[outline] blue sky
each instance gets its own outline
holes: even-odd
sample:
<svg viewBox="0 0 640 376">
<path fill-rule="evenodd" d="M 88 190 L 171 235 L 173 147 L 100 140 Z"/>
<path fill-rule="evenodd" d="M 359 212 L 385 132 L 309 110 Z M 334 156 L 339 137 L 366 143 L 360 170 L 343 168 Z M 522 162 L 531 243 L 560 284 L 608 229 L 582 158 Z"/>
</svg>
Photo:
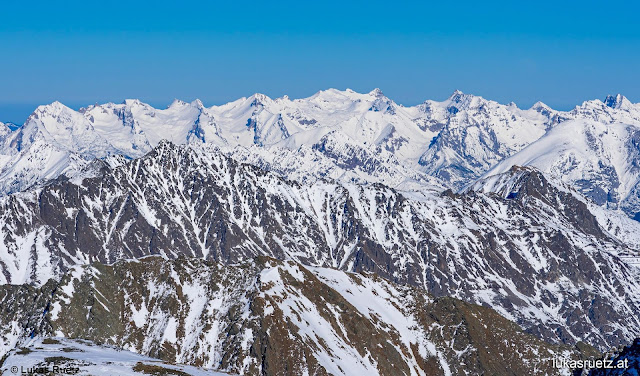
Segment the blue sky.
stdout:
<svg viewBox="0 0 640 376">
<path fill-rule="evenodd" d="M 640 7 L 632 2 L 553 1 L 457 2 L 325 1 L 318 2 L 264 1 L 233 2 L 103 1 L 28 2 L 4 1 L 0 6 L 0 121 L 22 122 L 37 105 L 58 100 L 73 107 L 107 101 L 121 102 L 124 98 L 137 98 L 157 106 L 166 106 L 175 98 L 186 100 L 201 98 L 206 105 L 218 104 L 260 91 L 270 96 L 306 97 L 329 87 L 367 92 L 376 87 L 401 104 L 412 105 L 427 99 L 444 99 L 456 89 L 527 108 L 538 99 L 556 108 L 567 109 L 587 99 L 602 98 L 608 94 L 622 93 L 635 102 L 640 102 L 640 28 L 636 25 Z"/>
</svg>

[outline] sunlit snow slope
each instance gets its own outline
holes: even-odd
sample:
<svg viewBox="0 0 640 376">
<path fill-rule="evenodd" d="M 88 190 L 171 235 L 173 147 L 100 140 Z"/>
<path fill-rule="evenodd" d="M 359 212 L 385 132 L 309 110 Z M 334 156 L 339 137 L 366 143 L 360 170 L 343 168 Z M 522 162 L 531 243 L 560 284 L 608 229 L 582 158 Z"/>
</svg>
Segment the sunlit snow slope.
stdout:
<svg viewBox="0 0 640 376">
<path fill-rule="evenodd" d="M 613 209 L 620 209 L 634 217 L 640 212 L 640 131 L 640 125 L 617 123 L 608 124 L 584 119 L 565 122 L 557 126 L 541 138 L 514 155 L 504 160 L 486 173 L 486 177 L 506 172 L 513 166 L 530 166 L 535 167 L 552 177 L 573 187 L 599 205 Z"/>
</svg>

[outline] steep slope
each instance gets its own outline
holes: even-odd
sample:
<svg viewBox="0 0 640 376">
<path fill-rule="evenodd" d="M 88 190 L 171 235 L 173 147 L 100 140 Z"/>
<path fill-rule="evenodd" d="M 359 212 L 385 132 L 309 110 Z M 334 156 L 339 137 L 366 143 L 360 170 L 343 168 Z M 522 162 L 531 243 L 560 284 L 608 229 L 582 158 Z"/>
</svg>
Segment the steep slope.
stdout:
<svg viewBox="0 0 640 376">
<path fill-rule="evenodd" d="M 147 156 L 114 167 L 103 166 L 104 175 L 86 179 L 78 184 L 62 179 L 39 190 L 12 195 L 0 200 L 0 269 L 3 283 L 40 285 L 74 265 L 97 261 L 108 263 L 122 259 L 157 254 L 170 258 L 185 256 L 234 263 L 259 255 L 296 260 L 307 265 L 334 267 L 349 271 L 371 271 L 395 281 L 421 286 L 436 296 L 451 296 L 492 307 L 527 330 L 551 341 L 573 343 L 581 339 L 601 348 L 631 340 L 640 334 L 639 272 L 617 257 L 628 248 L 610 233 L 603 231 L 585 203 L 549 184 L 541 173 L 527 175 L 514 199 L 471 192 L 462 195 L 429 193 L 405 195 L 381 185 L 363 186 L 324 181 L 306 185 L 237 162 L 214 151 L 163 142 Z"/>
<path fill-rule="evenodd" d="M 557 126 L 540 139 L 513 156 L 502 161 L 484 175 L 486 177 L 506 172 L 514 165 L 535 167 L 552 177 L 573 187 L 599 205 L 613 209 L 621 209 L 631 217 L 640 212 L 640 192 L 638 185 L 640 178 L 640 125 L 633 125 L 618 123 L 607 124 L 588 120 L 575 120 L 566 122 Z"/>
<path fill-rule="evenodd" d="M 552 346 L 524 333 L 515 325 L 491 310 L 449 298 L 434 299 L 419 289 L 399 286 L 372 275 L 352 274 L 330 269 L 305 267 L 297 263 L 260 258 L 233 266 L 225 266 L 194 259 L 165 260 L 159 257 L 149 257 L 136 261 L 120 262 L 110 266 L 96 264 L 92 266 L 76 267 L 57 284 L 52 281 L 39 289 L 0 287 L 4 294 L 2 304 L 18 313 L 12 318 L 2 317 L 4 329 L 15 323 L 23 324 L 25 316 L 39 317 L 8 336 L 5 331 L 2 336 L 5 349 L 31 341 L 24 336 L 52 335 L 85 339 L 127 349 L 163 360 L 241 374 L 298 374 L 467 375 L 489 373 L 499 375 L 531 374 L 554 375 L 560 372 L 550 366 L 553 357 L 580 358 L 584 356 L 577 348 Z M 24 311 L 21 301 L 40 301 Z M 40 296 L 48 297 L 45 306 Z"/>
<path fill-rule="evenodd" d="M 556 178 L 545 175 L 544 179 L 555 189 L 569 194 L 584 204 L 595 218 L 599 226 L 612 237 L 616 238 L 625 245 L 627 249 L 621 249 L 617 256 L 625 258 L 630 264 L 640 265 L 640 222 L 629 218 L 623 211 L 606 209 L 576 190 L 576 188 L 564 183 Z M 519 189 L 519 185 L 528 180 L 532 174 L 542 174 L 537 168 L 529 166 L 525 167 L 513 165 L 508 171 L 479 179 L 463 189 L 461 193 L 468 193 L 473 191 L 491 195 L 495 194 L 504 199 L 511 199 L 515 198 Z"/>
</svg>

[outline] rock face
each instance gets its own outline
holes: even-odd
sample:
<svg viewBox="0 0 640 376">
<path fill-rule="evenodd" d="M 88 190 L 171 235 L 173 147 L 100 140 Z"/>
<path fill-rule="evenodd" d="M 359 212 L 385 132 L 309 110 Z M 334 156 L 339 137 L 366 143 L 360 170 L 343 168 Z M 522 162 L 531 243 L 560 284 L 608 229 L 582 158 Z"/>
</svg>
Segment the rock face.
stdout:
<svg viewBox="0 0 640 376">
<path fill-rule="evenodd" d="M 494 101 L 456 91 L 446 102 L 427 101 L 419 107 L 425 115 L 425 122 L 437 127 L 439 131 L 430 144 L 428 149 L 420 158 L 419 163 L 428 174 L 439 177 L 449 186 L 458 189 L 477 178 L 501 160 L 515 153 L 544 135 L 547 130 L 565 118 L 558 112 L 552 110 L 540 103 L 528 110 L 520 110 L 513 104 L 501 105 Z"/>
<path fill-rule="evenodd" d="M 87 339 L 97 344 L 116 346 L 169 362 L 183 363 L 227 372 L 252 375 L 298 374 L 473 375 L 489 373 L 497 375 L 533 374 L 538 375 L 556 375 L 559 371 L 552 368 L 551 358 L 561 356 L 578 359 L 589 354 L 575 348 L 547 344 L 527 333 L 492 310 L 450 298 L 433 298 L 420 289 L 397 285 L 370 274 L 353 274 L 331 269 L 305 267 L 300 264 L 261 257 L 232 267 L 197 259 L 181 259 L 169 261 L 159 257 L 149 257 L 134 261 L 119 262 L 109 266 L 98 264 L 74 268 L 57 283 L 53 281 L 39 288 L 2 286 L 3 308 L 17 312 L 13 317 L 1 316 L 3 349 L 22 344 L 30 333 L 35 336 L 50 335 Z M 32 303 L 25 308 L 26 299 Z"/>
<path fill-rule="evenodd" d="M 601 348 L 628 342 L 640 334 L 640 285 L 636 270 L 615 256 L 628 248 L 600 226 L 584 202 L 550 183 L 539 172 L 513 173 L 509 197 L 478 192 L 408 195 L 380 185 L 363 186 L 326 181 L 307 185 L 288 180 L 213 152 L 164 142 L 143 158 L 127 162 L 113 169 L 104 166 L 104 174 L 76 184 L 62 179 L 39 190 L 12 195 L 0 201 L 2 251 L 0 261 L 3 283 L 42 285 L 52 276 L 61 276 L 70 266 L 92 262 L 112 263 L 120 259 L 159 255 L 169 258 L 194 257 L 230 264 L 262 256 L 294 260 L 306 265 L 336 268 L 354 272 L 373 272 L 392 281 L 422 287 L 435 296 L 451 296 L 490 307 L 540 337 L 553 342 L 576 343 L 579 339 Z"/>
</svg>

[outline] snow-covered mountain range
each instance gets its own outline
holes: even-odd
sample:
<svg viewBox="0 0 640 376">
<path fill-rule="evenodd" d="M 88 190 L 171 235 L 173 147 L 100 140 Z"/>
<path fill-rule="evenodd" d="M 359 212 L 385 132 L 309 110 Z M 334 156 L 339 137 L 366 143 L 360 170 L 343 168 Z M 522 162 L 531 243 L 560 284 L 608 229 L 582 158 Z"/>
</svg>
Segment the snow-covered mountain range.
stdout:
<svg viewBox="0 0 640 376">
<path fill-rule="evenodd" d="M 206 107 L 198 100 L 188 103 L 176 100 L 165 110 L 156 109 L 137 100 L 127 100 L 120 104 L 95 105 L 75 111 L 58 102 L 38 107 L 20 128 L 0 126 L 0 193 L 5 194 L 36 186 L 59 175 L 82 176 L 91 159 L 119 155 L 134 159 L 147 153 L 163 139 L 179 144 L 210 144 L 235 158 L 298 180 L 325 178 L 362 183 L 380 183 L 403 190 L 414 190 L 451 188 L 457 190 L 471 183 L 500 162 L 502 167 L 496 173 L 509 168 L 510 160 L 505 160 L 541 138 L 557 125 L 571 119 L 591 121 L 594 127 L 620 123 L 631 132 L 640 124 L 640 104 L 633 104 L 621 95 L 600 100 L 588 101 L 568 112 L 556 111 L 539 102 L 526 111 L 511 103 L 506 105 L 456 91 L 444 102 L 428 101 L 414 107 L 405 107 L 394 102 L 377 89 L 365 94 L 329 89 L 304 99 L 272 98 L 258 94 L 219 106 Z M 638 160 L 633 154 L 624 163 L 607 154 L 602 156 L 600 171 L 573 167 L 570 178 L 558 170 L 558 175 L 579 185 L 588 180 L 618 180 L 590 197 L 624 209 L 632 216 L 637 204 L 633 201 L 634 173 L 625 171 Z M 546 150 L 553 148 L 567 160 L 572 153 L 548 136 Z M 618 141 L 633 146 L 632 134 Z M 605 149 L 617 149 L 619 144 L 602 144 Z M 550 173 L 549 165 L 533 164 Z M 530 155 L 512 161 L 528 162 Z M 593 187 L 584 186 L 583 191 L 588 194 Z"/>
<path fill-rule="evenodd" d="M 92 106 L 75 111 L 58 102 L 37 108 L 22 126 L 0 124 L 0 284 L 8 287 L 0 292 L 2 304 L 44 303 L 42 310 L 30 308 L 31 316 L 0 315 L 4 352 L 35 334 L 95 339 L 165 360 L 239 373 L 277 373 L 263 361 L 287 346 L 307 349 L 293 357 L 309 371 L 334 373 L 374 372 L 392 374 L 386 363 L 393 350 L 376 351 L 348 333 L 356 322 L 337 317 L 329 297 L 340 295 L 356 307 L 348 315 L 362 315 L 377 327 L 371 334 L 389 339 L 399 356 L 394 359 L 412 374 L 475 374 L 452 364 L 485 364 L 476 355 L 480 345 L 470 344 L 470 353 L 455 346 L 463 335 L 434 339 L 433 325 L 455 325 L 439 316 L 431 324 L 405 327 L 406 321 L 384 321 L 392 306 L 419 321 L 414 304 L 377 298 L 420 292 L 426 299 L 451 297 L 489 308 L 539 340 L 561 346 L 589 346 L 602 350 L 629 343 L 640 336 L 640 238 L 640 188 L 640 106 L 619 95 L 586 102 L 570 111 L 556 111 L 540 102 L 526 110 L 455 91 L 445 102 L 428 101 L 413 107 L 398 105 L 377 89 L 367 94 L 329 89 L 304 99 L 272 98 L 258 94 L 220 106 L 206 107 L 199 101 L 187 103 L 176 100 L 162 111 L 136 100 Z M 235 268 L 252 271 L 246 279 L 233 282 L 236 299 L 251 294 L 246 306 L 224 310 L 195 326 L 193 316 L 183 317 L 155 305 L 161 300 L 195 303 L 174 273 L 165 294 L 126 309 L 111 307 L 95 284 L 111 285 L 117 299 L 157 294 L 155 275 L 140 277 L 146 288 L 127 286 L 129 274 L 101 281 L 100 273 L 114 273 L 108 266 L 128 260 L 146 260 L 165 273 L 186 259 L 199 263 L 198 272 L 212 280 Z M 256 293 L 296 319 L 285 327 L 273 327 L 273 308 L 249 317 Z M 131 318 L 131 324 L 101 337 L 98 332 L 112 311 Z M 370 307 L 358 307 L 357 285 L 377 285 Z M 395 332 L 430 331 L 419 338 L 433 342 L 397 342 Z M 321 303 L 298 285 L 319 279 L 316 289 L 328 292 Z M 268 327 L 288 337 L 307 332 L 295 345 L 263 333 Z M 66 318 L 89 318 L 100 303 L 106 312 L 96 322 L 63 322 Z M 73 278 L 95 288 L 74 298 Z M 225 301 L 217 287 L 209 291 L 204 303 Z M 225 324 L 226 338 L 210 336 L 213 326 Z M 287 269 L 287 278 L 276 280 L 268 268 Z M 365 273 L 367 280 L 355 281 L 352 273 Z M 131 275 L 136 261 L 122 263 Z M 523 360 L 534 366 L 532 351 Z M 196 330 L 198 338 L 184 334 Z"/>
</svg>

